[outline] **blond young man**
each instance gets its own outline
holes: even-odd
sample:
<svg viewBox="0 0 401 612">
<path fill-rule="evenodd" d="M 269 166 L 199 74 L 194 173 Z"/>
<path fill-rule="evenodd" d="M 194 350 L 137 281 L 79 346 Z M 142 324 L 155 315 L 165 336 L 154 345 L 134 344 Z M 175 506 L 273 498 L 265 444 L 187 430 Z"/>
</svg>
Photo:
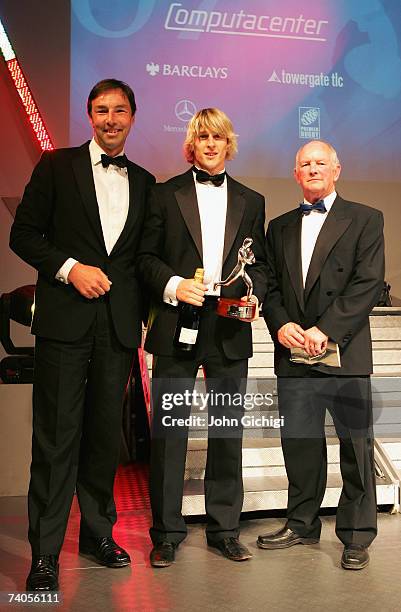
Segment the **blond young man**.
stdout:
<svg viewBox="0 0 401 612">
<path fill-rule="evenodd" d="M 225 171 L 225 163 L 236 154 L 237 142 L 231 121 L 220 109 L 208 108 L 198 112 L 189 123 L 184 148 L 185 158 L 193 166 L 185 172 L 152 189 L 139 255 L 139 269 L 146 288 L 152 299 L 145 349 L 154 354 L 153 380 L 160 382 L 161 390 L 191 392 L 198 369 L 203 366 L 209 389 L 238 390 L 247 375 L 248 358 L 252 355 L 252 337 L 249 323 L 217 316 L 216 307 L 220 288 L 214 291 L 214 283 L 228 276 L 237 263 L 239 249 L 246 237 L 252 237 L 256 263 L 248 268 L 254 287 L 254 299 L 263 300 L 266 282 L 264 246 L 265 203 L 262 196 L 234 180 Z M 242 468 L 242 431 L 232 436 L 217 437 L 209 431 L 208 449 L 205 479 L 206 532 L 208 545 L 219 549 L 224 556 L 235 561 L 244 561 L 251 557 L 249 550 L 239 542 L 239 522 L 243 499 Z M 181 511 L 188 431 L 154 432 L 151 451 L 150 488 L 153 522 L 150 532 L 153 544 L 150 560 L 153 567 L 164 567 L 174 562 L 176 549 L 186 536 L 187 530 Z M 181 354 L 172 344 L 181 302 L 201 307 L 201 321 L 195 349 L 190 354 Z M 235 283 L 220 292 L 229 297 L 243 297 L 244 285 Z M 204 283 L 193 280 L 195 268 L 205 268 Z M 154 419 L 159 419 L 162 412 L 161 401 L 154 401 Z M 191 410 L 187 404 L 180 414 L 185 418 Z"/>
</svg>

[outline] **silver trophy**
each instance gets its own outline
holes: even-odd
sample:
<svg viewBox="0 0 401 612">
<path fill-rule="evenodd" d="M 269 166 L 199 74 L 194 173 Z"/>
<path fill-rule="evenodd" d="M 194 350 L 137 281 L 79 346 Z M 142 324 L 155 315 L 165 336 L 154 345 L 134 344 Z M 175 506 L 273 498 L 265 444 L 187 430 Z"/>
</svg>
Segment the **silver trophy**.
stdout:
<svg viewBox="0 0 401 612">
<path fill-rule="evenodd" d="M 256 303 L 250 300 L 253 293 L 253 284 L 251 279 L 245 270 L 245 266 L 255 264 L 255 257 L 251 247 L 253 242 L 252 238 L 246 237 L 238 252 L 238 259 L 235 267 L 226 279 L 214 284 L 214 290 L 219 286 L 229 286 L 241 277 L 247 288 L 246 301 L 236 298 L 219 298 L 217 309 L 217 313 L 222 316 L 249 321 L 255 317 L 256 309 Z"/>
</svg>

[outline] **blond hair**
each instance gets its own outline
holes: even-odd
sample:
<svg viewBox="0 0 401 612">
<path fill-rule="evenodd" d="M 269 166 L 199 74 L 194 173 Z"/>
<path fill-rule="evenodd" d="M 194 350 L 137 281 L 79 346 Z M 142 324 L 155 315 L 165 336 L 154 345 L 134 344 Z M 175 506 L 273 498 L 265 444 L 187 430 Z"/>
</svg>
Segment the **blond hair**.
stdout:
<svg viewBox="0 0 401 612">
<path fill-rule="evenodd" d="M 238 150 L 237 141 L 237 136 L 234 132 L 232 123 L 226 114 L 222 111 L 216 108 L 206 108 L 197 112 L 188 123 L 186 138 L 184 142 L 183 149 L 186 160 L 190 163 L 194 163 L 194 147 L 195 141 L 201 132 L 205 131 L 217 134 L 226 138 L 228 144 L 226 160 L 233 159 Z"/>
</svg>

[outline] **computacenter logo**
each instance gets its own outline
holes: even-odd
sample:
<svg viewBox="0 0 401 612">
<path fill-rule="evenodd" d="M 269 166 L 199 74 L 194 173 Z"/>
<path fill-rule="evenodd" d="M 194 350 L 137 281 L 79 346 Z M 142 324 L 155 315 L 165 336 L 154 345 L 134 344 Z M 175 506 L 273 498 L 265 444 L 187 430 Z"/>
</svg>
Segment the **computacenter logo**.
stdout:
<svg viewBox="0 0 401 612">
<path fill-rule="evenodd" d="M 167 64 L 167 63 L 161 65 L 152 61 L 152 62 L 146 64 L 146 70 L 150 76 L 154 77 L 154 76 L 159 75 L 167 77 L 205 78 L 220 79 L 226 79 L 228 76 L 228 67 L 223 67 L 192 65 Z"/>
<path fill-rule="evenodd" d="M 248 14 L 242 9 L 235 13 L 230 12 L 213 11 L 194 9 L 190 10 L 183 7 L 182 3 L 170 3 L 164 26 L 166 30 L 175 30 L 191 32 L 245 36 L 306 40 L 311 41 L 323 42 L 327 40 L 328 21 L 311 17 L 305 17 L 302 13 L 295 16 L 265 15 Z"/>
</svg>

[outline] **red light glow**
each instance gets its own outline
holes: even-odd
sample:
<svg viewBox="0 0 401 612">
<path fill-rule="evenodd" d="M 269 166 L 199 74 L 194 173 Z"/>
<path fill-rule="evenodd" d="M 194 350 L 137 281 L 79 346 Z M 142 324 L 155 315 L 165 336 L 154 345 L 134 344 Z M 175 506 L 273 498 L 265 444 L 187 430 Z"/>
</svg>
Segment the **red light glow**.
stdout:
<svg viewBox="0 0 401 612">
<path fill-rule="evenodd" d="M 17 59 L 12 59 L 6 62 L 6 63 L 14 83 L 22 102 L 36 137 L 42 150 L 52 150 L 54 148 L 41 116 Z"/>
</svg>

